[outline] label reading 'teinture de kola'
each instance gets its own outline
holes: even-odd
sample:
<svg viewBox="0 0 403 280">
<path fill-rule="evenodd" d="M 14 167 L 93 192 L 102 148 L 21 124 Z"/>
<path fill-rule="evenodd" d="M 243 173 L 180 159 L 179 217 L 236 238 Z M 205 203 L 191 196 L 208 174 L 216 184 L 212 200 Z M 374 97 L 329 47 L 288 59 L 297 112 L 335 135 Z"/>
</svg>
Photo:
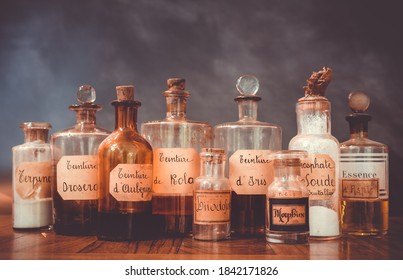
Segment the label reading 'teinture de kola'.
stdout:
<svg viewBox="0 0 403 280">
<path fill-rule="evenodd" d="M 265 195 L 267 191 L 267 187 L 270 185 L 274 178 L 273 162 L 268 158 L 270 151 L 268 150 L 239 150 L 229 157 L 229 179 L 231 187 L 234 190 L 236 194 L 248 195 Z"/>
<path fill-rule="evenodd" d="M 193 192 L 194 179 L 200 175 L 200 160 L 198 152 L 192 148 L 159 148 L 153 150 L 153 191 L 157 194 L 189 194 Z"/>
</svg>

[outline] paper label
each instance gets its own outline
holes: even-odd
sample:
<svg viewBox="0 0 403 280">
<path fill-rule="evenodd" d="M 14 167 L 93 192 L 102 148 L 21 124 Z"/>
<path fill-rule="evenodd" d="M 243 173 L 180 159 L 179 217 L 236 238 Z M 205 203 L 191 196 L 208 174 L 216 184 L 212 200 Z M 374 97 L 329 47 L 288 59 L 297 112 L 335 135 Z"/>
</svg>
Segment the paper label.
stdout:
<svg viewBox="0 0 403 280">
<path fill-rule="evenodd" d="M 308 205 L 308 198 L 284 199 L 272 198 L 268 198 L 268 205 L 270 225 L 270 230 L 283 231 L 305 231 L 309 230 Z"/>
<path fill-rule="evenodd" d="M 329 155 L 325 154 L 312 154 L 307 158 L 301 160 L 301 177 L 309 192 L 309 198 L 312 200 L 329 200 L 336 190 L 336 173 L 335 162 Z"/>
<path fill-rule="evenodd" d="M 229 179 L 231 187 L 236 194 L 263 195 L 267 194 L 267 187 L 270 185 L 274 178 L 274 174 L 273 163 L 268 157 L 271 151 L 269 150 L 238 150 L 229 158 Z"/>
<path fill-rule="evenodd" d="M 34 200 L 51 197 L 51 183 L 52 173 L 51 162 L 24 162 L 16 167 L 15 172 L 15 191 L 18 195 L 19 198 L 26 200 Z"/>
<path fill-rule="evenodd" d="M 358 199 L 388 199 L 388 178 L 387 174 L 388 166 L 388 154 L 384 153 L 372 154 L 374 153 L 356 153 L 352 154 L 340 154 L 340 182 L 342 193 L 342 198 L 351 200 Z"/>
<path fill-rule="evenodd" d="M 194 180 L 200 175 L 200 157 L 196 150 L 192 148 L 160 148 L 153 151 L 153 191 L 158 194 L 189 194 L 193 193 Z"/>
<path fill-rule="evenodd" d="M 63 156 L 57 164 L 57 191 L 63 200 L 96 200 L 98 197 L 98 157 L 95 155 L 79 155 L 77 156 Z"/>
<path fill-rule="evenodd" d="M 110 177 L 109 190 L 110 194 L 118 201 L 128 201 L 132 202 L 145 201 L 150 201 L 152 197 L 152 164 L 118 164 L 110 173 Z"/>
<path fill-rule="evenodd" d="M 194 194 L 194 224 L 217 224 L 228 223 L 230 222 L 231 202 L 231 191 L 221 191 L 201 190 L 197 190 Z"/>
</svg>

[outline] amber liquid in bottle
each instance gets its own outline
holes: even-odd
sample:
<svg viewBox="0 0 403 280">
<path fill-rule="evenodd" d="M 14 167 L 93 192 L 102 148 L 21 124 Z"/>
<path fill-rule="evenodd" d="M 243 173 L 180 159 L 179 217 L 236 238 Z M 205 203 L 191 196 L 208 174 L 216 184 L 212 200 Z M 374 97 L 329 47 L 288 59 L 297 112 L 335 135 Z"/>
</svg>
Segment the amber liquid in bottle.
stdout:
<svg viewBox="0 0 403 280">
<path fill-rule="evenodd" d="M 137 110 L 141 103 L 130 98 L 120 97 L 119 92 L 124 96 L 133 91 L 133 87 L 117 87 L 118 95 L 118 100 L 111 102 L 115 107 L 116 118 L 115 129 L 100 145 L 98 154 L 99 160 L 100 195 L 98 211 L 98 238 L 104 240 L 118 241 L 127 240 L 139 240 L 152 238 L 156 232 L 153 229 L 154 224 L 151 214 L 152 162 L 153 162 L 151 145 L 137 132 Z"/>
</svg>

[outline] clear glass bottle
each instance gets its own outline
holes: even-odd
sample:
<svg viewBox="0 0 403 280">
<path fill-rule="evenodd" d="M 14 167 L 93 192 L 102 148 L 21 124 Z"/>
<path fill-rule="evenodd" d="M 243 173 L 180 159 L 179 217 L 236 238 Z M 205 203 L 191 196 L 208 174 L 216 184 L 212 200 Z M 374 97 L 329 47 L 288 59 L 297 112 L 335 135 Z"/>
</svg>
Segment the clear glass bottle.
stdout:
<svg viewBox="0 0 403 280">
<path fill-rule="evenodd" d="M 387 234 L 388 228 L 388 200 L 389 196 L 388 175 L 388 146 L 368 139 L 368 123 L 372 117 L 366 113 L 370 103 L 369 95 L 361 91 L 355 91 L 349 94 L 349 105 L 353 112 L 345 118 L 349 122 L 350 128 L 350 139 L 340 144 L 340 178 L 342 203 L 341 204 L 342 231 L 346 234 L 365 236 L 366 235 L 373 235 L 377 236 Z"/>
<path fill-rule="evenodd" d="M 305 97 L 299 99 L 296 106 L 298 134 L 292 138 L 289 144 L 289 150 L 303 150 L 308 152 L 308 159 L 302 160 L 301 169 L 301 177 L 309 192 L 309 218 L 310 238 L 321 239 L 334 239 L 340 237 L 340 204 L 338 174 L 339 168 L 339 143 L 337 139 L 331 135 L 331 105 L 328 99 L 324 95 L 327 86 L 331 79 L 332 71 L 329 67 L 314 73 L 308 80 L 308 86 L 305 87 Z"/>
<path fill-rule="evenodd" d="M 193 233 L 193 238 L 199 240 L 206 240 L 213 241 L 226 239 L 230 238 L 231 230 L 230 226 L 231 204 L 231 190 L 228 179 L 225 176 L 225 154 L 223 149 L 208 148 L 204 148 L 200 154 L 201 162 L 201 175 L 196 178 L 194 185 L 194 210 Z"/>
<path fill-rule="evenodd" d="M 201 122 L 191 121 L 186 118 L 186 108 L 187 100 L 190 95 L 185 89 L 185 80 L 180 78 L 172 78 L 167 80 L 168 90 L 163 93 L 166 98 L 167 110 L 165 119 L 160 121 L 153 121 L 142 123 L 142 134 L 153 147 L 153 156 L 154 160 L 153 169 L 153 188 L 152 211 L 155 216 L 160 218 L 161 232 L 167 235 L 190 235 L 192 230 L 193 218 L 193 193 L 194 181 L 200 174 L 200 161 L 199 154 L 202 148 L 211 147 L 212 141 L 212 129 L 211 125 L 205 122 Z"/>
<path fill-rule="evenodd" d="M 50 123 L 34 122 L 26 122 L 20 125 L 24 132 L 25 138 L 24 144 L 12 147 L 13 161 L 13 175 L 12 179 L 13 185 L 13 228 L 17 230 L 51 229 L 53 222 L 53 215 L 51 189 L 52 172 L 51 167 L 51 149 L 48 140 L 48 134 L 51 127 Z"/>
<path fill-rule="evenodd" d="M 267 188 L 273 180 L 273 170 L 272 165 L 268 157 L 271 152 L 275 150 L 281 150 L 282 144 L 282 132 L 281 127 L 270 123 L 261 122 L 257 120 L 257 107 L 261 97 L 255 95 L 259 88 L 259 83 L 257 77 L 250 75 L 244 75 L 238 79 L 236 86 L 240 94 L 235 100 L 238 104 L 239 114 L 239 120 L 235 122 L 225 123 L 215 126 L 214 131 L 214 146 L 225 150 L 228 160 L 228 166 L 226 169 L 226 175 L 229 179 L 232 190 L 232 203 L 231 226 L 234 235 L 247 236 L 264 236 L 265 232 L 265 214 L 266 196 Z"/>
<path fill-rule="evenodd" d="M 115 108 L 115 130 L 100 145 L 98 154 L 99 160 L 100 195 L 99 202 L 98 230 L 97 235 L 99 239 L 115 241 L 148 239 L 158 232 L 152 230 L 155 225 L 151 215 L 152 183 L 152 169 L 153 157 L 151 145 L 137 132 L 137 111 L 141 103 L 134 100 L 134 86 L 117 86 L 117 99 L 111 103 Z"/>
<path fill-rule="evenodd" d="M 273 161 L 274 171 L 274 180 L 269 186 L 267 191 L 266 224 L 266 241 L 273 243 L 306 243 L 309 239 L 309 194 L 307 188 L 300 179 L 301 159 L 305 159 L 307 155 L 306 151 L 287 150 L 274 153 L 271 157 Z"/>
<path fill-rule="evenodd" d="M 85 85 L 80 87 L 77 93 L 77 99 L 80 104 L 76 105 L 70 105 L 68 108 L 76 113 L 76 123 L 73 127 L 51 134 L 52 160 L 53 172 L 54 176 L 53 185 L 53 192 L 55 223 L 54 228 L 55 232 L 59 234 L 70 235 L 95 235 L 97 218 L 98 196 L 98 160 L 97 155 L 99 144 L 110 134 L 107 130 L 97 127 L 96 122 L 96 112 L 102 109 L 101 105 L 94 104 L 96 97 L 95 89 L 91 86 Z"/>
</svg>

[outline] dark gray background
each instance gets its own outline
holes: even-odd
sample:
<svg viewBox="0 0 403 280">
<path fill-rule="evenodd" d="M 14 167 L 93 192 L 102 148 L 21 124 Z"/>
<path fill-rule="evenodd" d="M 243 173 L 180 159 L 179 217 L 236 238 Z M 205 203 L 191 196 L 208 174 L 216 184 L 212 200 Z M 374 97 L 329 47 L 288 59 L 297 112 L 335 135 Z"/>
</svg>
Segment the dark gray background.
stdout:
<svg viewBox="0 0 403 280">
<path fill-rule="evenodd" d="M 333 68 L 334 76 L 326 94 L 332 103 L 332 133 L 342 142 L 348 138 L 348 125 L 344 118 L 350 112 L 346 104 L 348 92 L 358 89 L 366 91 L 373 99 L 369 111 L 373 117 L 370 127 L 370 138 L 388 144 L 390 148 L 390 194 L 392 215 L 403 215 L 401 199 L 403 193 L 402 178 L 403 152 L 401 148 L 403 115 L 401 90 L 403 83 L 402 59 L 403 43 L 402 35 L 403 19 L 398 1 L 258 1 L 254 0 L 234 1 L 165 1 L 161 0 L 145 1 L 86 1 L 2 0 L 0 4 L 0 93 L 1 147 L 0 166 L 3 179 L 11 179 L 11 146 L 23 143 L 23 133 L 17 126 L 24 121 L 47 121 L 53 124 L 53 132 L 72 126 L 76 116 L 66 108 L 76 102 L 75 93 L 80 84 L 91 84 L 96 88 L 98 95 L 97 102 L 105 107 L 98 115 L 98 125 L 113 130 L 114 114 L 110 101 L 115 98 L 115 85 L 135 84 L 136 96 L 143 104 L 139 112 L 139 122 L 163 118 L 165 114 L 165 101 L 160 93 L 166 89 L 166 78 L 183 77 L 187 79 L 187 87 L 192 95 L 188 103 L 188 119 L 210 122 L 212 125 L 237 119 L 237 108 L 233 98 L 237 95 L 235 84 L 238 77 L 246 73 L 254 74 L 259 78 L 261 86 L 258 93 L 261 97 L 259 117 L 261 121 L 276 123 L 283 127 L 283 148 L 287 148 L 289 140 L 296 134 L 295 103 L 303 94 L 303 87 L 311 73 L 325 66 Z"/>
</svg>

